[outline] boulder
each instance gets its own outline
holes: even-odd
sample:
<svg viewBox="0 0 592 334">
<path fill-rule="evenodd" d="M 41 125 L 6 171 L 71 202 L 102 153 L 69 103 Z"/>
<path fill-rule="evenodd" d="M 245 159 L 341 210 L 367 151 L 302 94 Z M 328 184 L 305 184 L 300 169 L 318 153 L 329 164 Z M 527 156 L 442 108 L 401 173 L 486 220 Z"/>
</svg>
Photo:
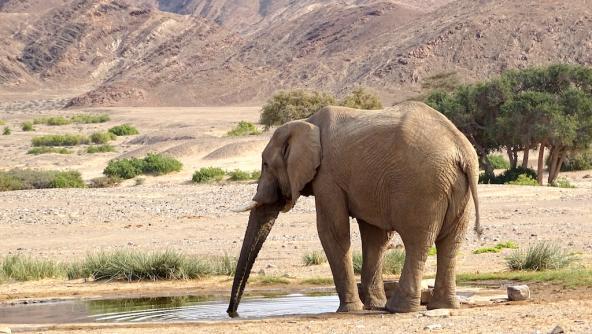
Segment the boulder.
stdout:
<svg viewBox="0 0 592 334">
<path fill-rule="evenodd" d="M 530 291 L 528 286 L 526 285 L 518 285 L 514 286 L 508 286 L 507 289 L 508 300 L 513 301 L 522 301 L 530 299 Z"/>
</svg>

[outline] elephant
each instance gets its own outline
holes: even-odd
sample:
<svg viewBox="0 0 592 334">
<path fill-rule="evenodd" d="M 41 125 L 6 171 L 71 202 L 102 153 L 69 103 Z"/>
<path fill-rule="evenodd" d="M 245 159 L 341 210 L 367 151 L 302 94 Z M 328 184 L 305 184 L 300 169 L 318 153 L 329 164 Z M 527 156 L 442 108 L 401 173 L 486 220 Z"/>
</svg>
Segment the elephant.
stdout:
<svg viewBox="0 0 592 334">
<path fill-rule="evenodd" d="M 476 190 L 479 172 L 477 154 L 468 139 L 442 114 L 421 102 L 405 102 L 383 110 L 373 111 L 328 106 L 306 119 L 288 122 L 276 129 L 262 154 L 262 168 L 255 196 L 243 211 L 250 211 L 248 223 L 237 266 L 227 313 L 232 317 L 238 316 L 237 309 L 255 260 L 280 211 L 286 212 L 293 208 L 300 196 L 314 196 L 318 235 L 330 266 L 340 303 L 337 312 L 349 312 L 365 310 L 386 310 L 393 313 L 416 312 L 420 306 L 421 280 L 428 251 L 435 243 L 437 251 L 437 270 L 433 295 L 427 309 L 458 308 L 455 279 L 456 257 L 469 222 L 471 196 L 475 210 L 475 230 L 480 237 L 482 230 L 479 221 L 479 204 Z M 399 233 L 405 248 L 406 256 L 398 286 L 387 302 L 385 295 L 382 275 L 383 255 L 394 232 Z M 361 294 L 365 300 L 360 300 L 353 270 L 350 234 L 350 216 L 358 222 L 362 245 Z"/>
</svg>

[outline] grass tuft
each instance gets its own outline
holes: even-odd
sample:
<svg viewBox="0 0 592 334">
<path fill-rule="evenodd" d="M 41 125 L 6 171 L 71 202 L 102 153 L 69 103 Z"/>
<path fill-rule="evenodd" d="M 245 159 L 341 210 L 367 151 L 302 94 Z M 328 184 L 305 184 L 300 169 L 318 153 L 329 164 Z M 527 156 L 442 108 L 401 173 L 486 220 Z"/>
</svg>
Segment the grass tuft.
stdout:
<svg viewBox="0 0 592 334">
<path fill-rule="evenodd" d="M 56 188 L 84 188 L 85 186 L 80 173 L 76 171 L 42 171 L 27 169 L 13 169 L 9 171 L 0 171 L 0 191 L 7 191 L 33 189 Z"/>
<path fill-rule="evenodd" d="M 244 121 L 240 121 L 235 128 L 234 128 L 227 133 L 228 136 L 235 136 L 233 137 L 240 136 L 257 135 L 261 134 L 261 133 L 253 123 L 248 122 Z"/>
<path fill-rule="evenodd" d="M 53 117 L 45 117 L 35 118 L 33 121 L 34 124 L 43 124 L 53 126 L 58 126 L 71 124 L 71 120 L 61 116 L 55 116 Z"/>
<path fill-rule="evenodd" d="M 100 153 L 115 152 L 115 148 L 112 146 L 108 144 L 103 144 L 105 145 L 101 145 L 91 146 L 87 147 L 86 152 L 90 154 Z"/>
<path fill-rule="evenodd" d="M 192 177 L 192 181 L 196 183 L 203 183 L 215 181 L 221 181 L 224 177 L 226 173 L 223 169 L 215 167 L 204 167 L 197 171 L 195 171 Z"/>
<path fill-rule="evenodd" d="M 49 278 L 56 278 L 63 277 L 65 273 L 64 266 L 52 260 L 40 259 L 34 259 L 29 256 L 19 255 L 9 255 L 0 259 L 0 281 L 20 281 L 39 280 Z"/>
<path fill-rule="evenodd" d="M 81 135 L 71 134 L 66 134 L 62 135 L 46 135 L 32 138 L 32 145 L 36 147 L 43 146 L 74 146 L 89 143 L 89 138 L 85 136 Z"/>
<path fill-rule="evenodd" d="M 383 269 L 383 273 L 386 274 L 397 275 L 401 273 L 405 260 L 405 252 L 402 250 L 391 250 L 384 255 Z"/>
<path fill-rule="evenodd" d="M 559 284 L 572 288 L 585 286 L 592 287 L 592 269 L 586 268 L 565 268 L 558 270 L 534 271 L 515 271 L 491 273 L 465 273 L 457 275 L 457 283 L 463 283 L 479 281 L 502 280 L 507 280 L 525 282 L 545 282 Z"/>
<path fill-rule="evenodd" d="M 303 258 L 304 265 L 307 266 L 320 265 L 327 262 L 327 260 L 323 252 L 321 251 L 314 251 L 312 252 L 304 255 Z"/>
<path fill-rule="evenodd" d="M 10 127 L 6 126 L 5 126 L 3 130 L 3 133 L 1 134 L 5 135 L 9 135 L 11 134 L 11 130 Z"/>
<path fill-rule="evenodd" d="M 28 154 L 36 155 L 52 153 L 59 154 L 70 154 L 74 153 L 70 150 L 65 148 L 47 147 L 45 146 L 43 147 L 35 147 L 30 149 L 27 153 Z"/>
<path fill-rule="evenodd" d="M 107 188 L 114 187 L 118 185 L 122 182 L 122 179 L 117 177 L 104 176 L 102 177 L 98 177 L 90 180 L 89 185 L 90 188 Z"/>
<path fill-rule="evenodd" d="M 103 123 L 109 121 L 110 119 L 109 115 L 105 114 L 94 115 L 92 114 L 88 115 L 82 114 L 77 114 L 79 115 L 75 115 L 70 118 L 72 122 L 79 124 L 88 124 Z"/>
<path fill-rule="evenodd" d="M 308 278 L 301 281 L 303 283 L 301 284 L 318 285 L 330 285 L 334 284 L 333 278 L 327 277 L 311 277 L 313 278 Z"/>
<path fill-rule="evenodd" d="M 227 172 L 225 173 L 229 176 L 229 180 L 234 181 L 235 181 L 258 180 L 260 176 L 260 171 L 255 171 L 251 172 L 245 171 L 239 169 L 235 169 L 235 170 Z"/>
<path fill-rule="evenodd" d="M 36 131 L 35 130 L 33 126 L 33 123 L 29 121 L 22 123 L 22 131 L 28 132 L 32 131 Z"/>
<path fill-rule="evenodd" d="M 256 282 L 267 285 L 278 284 L 288 284 L 290 283 L 288 279 L 284 277 L 279 276 L 267 275 L 258 275 L 254 277 Z"/>
<path fill-rule="evenodd" d="M 523 270 L 540 271 L 552 269 L 561 269 L 566 267 L 575 261 L 576 261 L 577 257 L 558 246 L 557 244 L 545 241 L 542 241 L 530 246 L 525 250 L 514 250 L 506 259 L 506 264 L 510 270 Z"/>
<path fill-rule="evenodd" d="M 94 132 L 90 137 L 90 141 L 95 144 L 105 144 L 117 138 L 117 136 L 110 132 Z"/>
<path fill-rule="evenodd" d="M 123 125 L 116 126 L 109 129 L 108 132 L 109 132 L 117 136 L 126 136 L 139 134 L 139 132 L 136 128 L 129 124 L 121 124 Z"/>
</svg>

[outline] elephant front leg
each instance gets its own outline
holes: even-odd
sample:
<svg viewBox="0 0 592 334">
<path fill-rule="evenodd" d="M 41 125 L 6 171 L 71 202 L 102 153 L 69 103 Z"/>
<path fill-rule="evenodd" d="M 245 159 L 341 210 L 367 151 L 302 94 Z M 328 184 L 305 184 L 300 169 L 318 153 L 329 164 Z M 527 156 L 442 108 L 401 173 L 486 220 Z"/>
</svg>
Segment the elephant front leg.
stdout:
<svg viewBox="0 0 592 334">
<path fill-rule="evenodd" d="M 361 277 L 361 283 L 364 308 L 370 310 L 384 309 L 386 303 L 386 299 L 382 275 L 383 263 L 383 256 L 389 241 L 392 236 L 392 232 L 389 232 L 369 224 L 359 218 L 358 220 L 362 244 L 363 263 Z"/>
<path fill-rule="evenodd" d="M 345 205 L 345 199 L 343 195 L 339 196 L 334 193 L 329 197 L 323 198 L 321 194 L 316 193 L 317 229 L 322 245 L 330 265 L 335 285 L 340 301 L 340 305 L 337 312 L 346 312 L 359 311 L 363 309 L 363 305 L 359 298 L 353 270 L 350 235 L 349 217 L 347 209 Z"/>
</svg>

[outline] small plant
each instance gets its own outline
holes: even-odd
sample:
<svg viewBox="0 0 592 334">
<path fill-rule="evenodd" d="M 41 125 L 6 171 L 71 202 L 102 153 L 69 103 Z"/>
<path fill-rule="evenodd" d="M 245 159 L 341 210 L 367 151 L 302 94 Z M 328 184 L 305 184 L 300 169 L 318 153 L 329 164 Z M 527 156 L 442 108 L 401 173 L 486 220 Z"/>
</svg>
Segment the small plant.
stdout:
<svg viewBox="0 0 592 334">
<path fill-rule="evenodd" d="M 79 172 L 73 171 L 42 171 L 27 169 L 13 169 L 6 172 L 0 171 L 0 191 L 24 190 L 29 189 L 62 188 L 81 188 L 86 187 Z"/>
<path fill-rule="evenodd" d="M 136 158 L 111 160 L 108 164 L 103 173 L 108 176 L 117 177 L 124 179 L 130 179 L 142 174 L 162 175 L 182 170 L 182 163 L 171 157 L 160 154 L 150 153 L 143 159 Z"/>
<path fill-rule="evenodd" d="M 261 275 L 256 276 L 256 281 L 260 283 L 265 285 L 278 284 L 289 284 L 289 280 L 287 278 L 279 276 Z"/>
<path fill-rule="evenodd" d="M 229 175 L 229 180 L 234 181 L 243 181 L 257 179 L 260 177 L 260 172 L 256 171 L 257 172 L 250 172 L 244 171 L 237 169 L 233 171 L 227 172 L 228 177 Z"/>
<path fill-rule="evenodd" d="M 512 185 L 529 186 L 537 186 L 539 185 L 536 179 L 534 179 L 530 176 L 526 174 L 520 174 L 516 180 L 507 182 L 506 184 Z"/>
<path fill-rule="evenodd" d="M 33 126 L 33 123 L 29 121 L 22 123 L 22 131 L 28 132 L 32 131 L 36 131 L 35 130 Z"/>
<path fill-rule="evenodd" d="M 405 252 L 402 250 L 391 250 L 384 255 L 383 269 L 383 273 L 386 274 L 397 275 L 401 273 L 405 260 Z"/>
<path fill-rule="evenodd" d="M 109 115 L 105 114 L 95 115 L 91 115 L 77 114 L 79 115 L 75 115 L 70 118 L 72 122 L 79 124 L 86 124 L 103 123 L 109 121 L 110 119 Z"/>
<path fill-rule="evenodd" d="M 491 154 L 487 156 L 487 157 L 489 161 L 494 169 L 508 169 L 511 167 L 509 162 L 505 160 L 503 156 L 498 154 Z"/>
<path fill-rule="evenodd" d="M 518 247 L 517 243 L 516 243 L 512 241 L 508 241 L 508 242 L 499 243 L 497 244 L 493 247 L 484 247 L 473 250 L 473 254 L 494 253 L 498 253 L 502 251 L 500 250 L 507 249 L 517 249 Z"/>
<path fill-rule="evenodd" d="M 202 183 L 216 181 L 220 181 L 224 178 L 225 172 L 223 169 L 215 167 L 204 167 L 197 171 L 195 171 L 192 177 L 192 181 L 196 183 Z"/>
<path fill-rule="evenodd" d="M 80 172 L 76 171 L 63 171 L 65 172 L 60 172 L 56 174 L 50 184 L 49 188 L 83 188 L 86 186 L 83 180 L 82 180 Z"/>
<path fill-rule="evenodd" d="M 347 96 L 340 102 L 340 105 L 346 107 L 358 109 L 373 110 L 377 110 L 383 108 L 382 104 L 378 96 L 372 93 L 361 87 L 356 89 L 355 89 Z"/>
<path fill-rule="evenodd" d="M 565 188 L 575 188 L 575 186 L 571 184 L 567 178 L 558 178 L 552 183 L 548 185 L 552 187 Z"/>
<path fill-rule="evenodd" d="M 117 136 L 126 136 L 139 134 L 139 132 L 136 128 L 129 124 L 121 124 L 123 125 L 116 126 L 109 129 L 108 131 L 113 134 Z"/>
<path fill-rule="evenodd" d="M 11 133 L 11 129 L 7 126 L 5 126 L 3 130 L 3 135 L 10 135 Z"/>
<path fill-rule="evenodd" d="M 114 187 L 118 185 L 122 182 L 122 179 L 118 177 L 104 176 L 102 177 L 98 177 L 90 180 L 89 185 L 90 188 L 109 188 Z"/>
<path fill-rule="evenodd" d="M 226 134 L 229 136 L 239 136 L 258 135 L 261 133 L 253 123 L 248 122 L 244 121 L 240 121 L 236 127 L 231 130 Z"/>
<path fill-rule="evenodd" d="M 576 257 L 561 248 L 556 244 L 549 242 L 543 241 L 530 246 L 526 251 L 520 250 L 514 250 L 506 259 L 506 264 L 510 270 L 526 270 L 539 271 L 551 269 L 559 269 L 564 268 L 575 261 Z"/>
<path fill-rule="evenodd" d="M 327 262 L 327 260 L 323 252 L 319 251 L 314 251 L 312 252 L 304 255 L 303 258 L 304 265 L 307 266 L 320 265 L 326 262 Z"/>
<path fill-rule="evenodd" d="M 95 144 L 105 144 L 112 140 L 115 140 L 117 136 L 110 132 L 94 132 L 90 137 L 90 141 Z"/>
<path fill-rule="evenodd" d="M 69 154 L 74 153 L 70 150 L 65 148 L 47 147 L 43 146 L 45 147 L 35 147 L 30 149 L 27 153 L 28 154 L 36 155 L 52 153 L 59 154 Z"/>
<path fill-rule="evenodd" d="M 87 147 L 86 152 L 90 154 L 100 153 L 115 152 L 115 148 L 112 146 L 108 144 L 103 144 L 105 145 L 94 145 Z"/>
<path fill-rule="evenodd" d="M 36 147 L 41 146 L 74 146 L 89 143 L 89 138 L 85 136 L 81 135 L 69 134 L 63 135 L 48 135 L 36 137 L 32 138 L 32 145 Z"/>
<path fill-rule="evenodd" d="M 362 253 L 357 251 L 352 253 L 352 260 L 354 272 L 356 274 L 361 274 L 362 271 L 363 259 Z"/>
<path fill-rule="evenodd" d="M 61 116 L 56 116 L 54 117 L 47 117 L 35 118 L 33 121 L 34 124 L 43 124 L 53 126 L 58 126 L 71 124 L 70 120 Z"/>
</svg>

